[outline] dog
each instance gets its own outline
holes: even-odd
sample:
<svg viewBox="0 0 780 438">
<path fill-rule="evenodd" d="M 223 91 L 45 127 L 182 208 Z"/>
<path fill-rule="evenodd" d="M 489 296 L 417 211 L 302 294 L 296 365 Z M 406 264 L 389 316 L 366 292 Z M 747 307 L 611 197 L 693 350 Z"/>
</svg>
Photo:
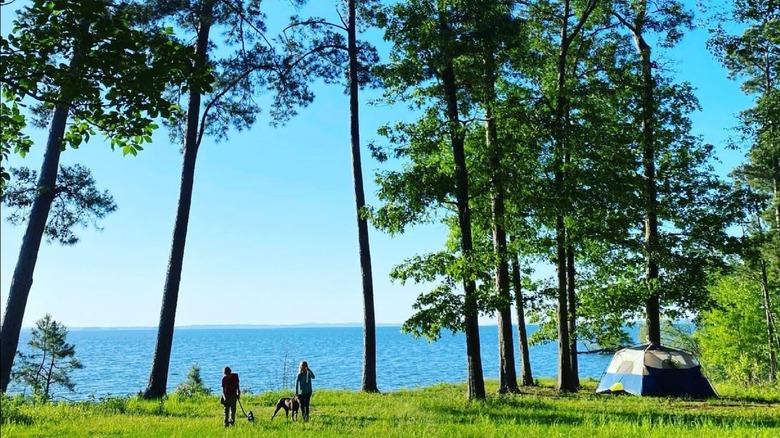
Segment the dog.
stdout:
<svg viewBox="0 0 780 438">
<path fill-rule="evenodd" d="M 300 405 L 299 400 L 297 396 L 291 397 L 283 397 L 278 400 L 276 404 L 276 408 L 271 418 L 272 419 L 274 418 L 280 409 L 284 409 L 287 418 L 289 419 L 290 415 L 290 411 L 292 411 L 292 415 L 293 421 L 297 420 L 298 413 Z"/>
<path fill-rule="evenodd" d="M 245 411 L 239 397 L 238 401 L 239 405 L 241 408 L 242 413 L 243 413 L 249 422 L 254 422 L 254 416 L 252 411 Z"/>
</svg>

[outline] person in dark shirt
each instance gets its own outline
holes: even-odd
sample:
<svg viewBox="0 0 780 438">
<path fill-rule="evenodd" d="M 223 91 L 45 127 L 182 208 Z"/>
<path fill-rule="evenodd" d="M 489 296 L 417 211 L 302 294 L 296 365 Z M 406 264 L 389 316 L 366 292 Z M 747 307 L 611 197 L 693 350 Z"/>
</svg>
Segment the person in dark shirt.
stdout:
<svg viewBox="0 0 780 438">
<path fill-rule="evenodd" d="M 301 412 L 303 416 L 303 421 L 309 421 L 309 405 L 313 390 L 312 389 L 312 380 L 315 376 L 312 370 L 308 367 L 308 363 L 306 361 L 302 361 L 299 368 L 299 371 L 296 382 L 296 387 L 295 391 L 300 403 Z"/>
<path fill-rule="evenodd" d="M 222 379 L 222 403 L 224 406 L 224 425 L 226 427 L 235 423 L 236 408 L 237 401 L 240 396 L 240 387 L 238 374 L 234 374 L 229 366 L 224 367 L 224 375 Z"/>
</svg>

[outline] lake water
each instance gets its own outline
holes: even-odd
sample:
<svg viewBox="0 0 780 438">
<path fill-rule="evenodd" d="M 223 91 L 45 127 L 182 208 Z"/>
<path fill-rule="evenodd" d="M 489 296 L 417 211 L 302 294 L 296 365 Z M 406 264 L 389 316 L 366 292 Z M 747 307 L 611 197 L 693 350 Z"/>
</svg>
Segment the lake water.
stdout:
<svg viewBox="0 0 780 438">
<path fill-rule="evenodd" d="M 286 327 L 282 328 L 178 328 L 175 333 L 168 382 L 169 393 L 184 381 L 191 366 L 198 362 L 204 382 L 214 391 L 219 391 L 223 367 L 228 365 L 240 375 L 242 387 L 254 393 L 289 388 L 300 360 L 307 360 L 316 374 L 315 389 L 360 389 L 362 373 L 362 327 Z M 76 346 L 76 356 L 85 367 L 72 373 L 77 392 L 58 391 L 54 394 L 76 400 L 136 394 L 146 386 L 156 339 L 156 329 L 75 329 L 70 331 L 68 341 Z M 466 378 L 465 335 L 444 334 L 440 340 L 433 343 L 401 333 L 399 326 L 379 326 L 377 330 L 377 381 L 380 392 L 426 386 L 441 382 L 463 382 Z M 485 379 L 498 379 L 498 346 L 496 326 L 485 326 L 480 329 L 481 352 Z M 557 376 L 557 344 L 551 343 L 530 348 L 532 371 L 535 378 Z M 579 355 L 580 377 L 600 377 L 612 356 L 597 354 Z M 20 340 L 20 348 L 26 350 L 31 331 L 24 330 Z M 8 393 L 25 391 L 20 385 L 11 384 Z M 520 363 L 515 329 L 515 355 L 519 374 Z M 529 334 L 535 330 L 535 326 L 528 326 Z"/>
</svg>

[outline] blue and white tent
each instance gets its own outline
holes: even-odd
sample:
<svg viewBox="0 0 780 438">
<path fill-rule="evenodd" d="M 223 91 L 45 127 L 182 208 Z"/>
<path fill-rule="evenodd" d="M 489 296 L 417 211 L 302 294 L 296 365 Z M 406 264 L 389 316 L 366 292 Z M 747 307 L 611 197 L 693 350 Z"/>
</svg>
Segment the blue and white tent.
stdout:
<svg viewBox="0 0 780 438">
<path fill-rule="evenodd" d="M 596 391 L 598 393 L 625 392 L 642 396 L 685 396 L 695 398 L 715 397 L 716 393 L 708 380 L 702 373 L 700 364 L 694 356 L 684 351 L 650 344 L 646 344 L 627 348 L 617 351 L 607 368 Z"/>
</svg>

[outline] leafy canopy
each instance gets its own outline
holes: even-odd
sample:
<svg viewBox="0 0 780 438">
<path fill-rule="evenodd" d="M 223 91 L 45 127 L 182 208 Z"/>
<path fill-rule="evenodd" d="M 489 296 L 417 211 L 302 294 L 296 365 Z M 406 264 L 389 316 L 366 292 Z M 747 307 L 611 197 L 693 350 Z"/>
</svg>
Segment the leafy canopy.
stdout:
<svg viewBox="0 0 780 438">
<path fill-rule="evenodd" d="M 23 132 L 29 115 L 22 108 L 32 108 L 35 125 L 45 126 L 55 105 L 67 105 L 71 122 L 62 140 L 62 150 L 68 146 L 76 148 L 99 132 L 109 140 L 112 148 L 120 148 L 124 154 L 135 154 L 151 141 L 151 133 L 157 126 L 154 120 L 159 117 L 170 118 L 178 112 L 178 107 L 166 98 L 164 91 L 171 86 L 209 90 L 212 77 L 207 71 L 193 71 L 193 51 L 172 39 L 173 30 L 169 28 L 138 29 L 134 24 L 133 10 L 126 2 L 103 0 L 33 0 L 18 12 L 11 34 L 0 37 L 0 84 L 2 88 L 2 160 L 7 159 L 11 150 L 24 156 L 33 144 Z M 3 185 L 10 175 L 3 170 Z"/>
</svg>

